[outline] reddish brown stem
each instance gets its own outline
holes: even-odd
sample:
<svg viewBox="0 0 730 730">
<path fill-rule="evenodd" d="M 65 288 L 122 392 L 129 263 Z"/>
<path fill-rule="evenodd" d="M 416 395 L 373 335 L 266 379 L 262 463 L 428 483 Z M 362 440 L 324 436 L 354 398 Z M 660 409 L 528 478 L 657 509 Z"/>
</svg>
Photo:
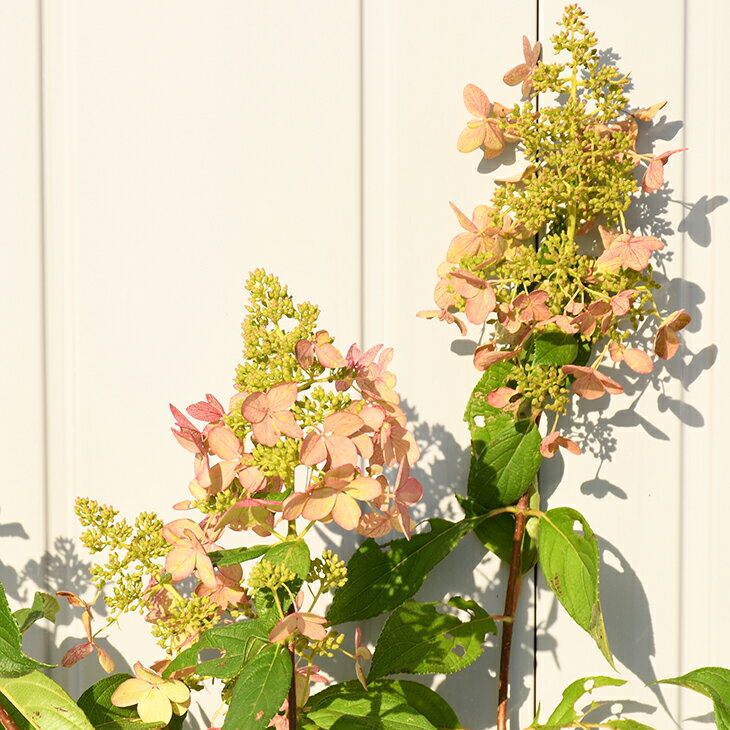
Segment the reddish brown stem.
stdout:
<svg viewBox="0 0 730 730">
<path fill-rule="evenodd" d="M 520 593 L 522 574 L 521 566 L 522 558 L 522 543 L 526 520 L 526 515 L 521 511 L 516 513 L 512 552 L 503 616 L 514 618 L 516 613 Z M 500 664 L 498 697 L 497 730 L 507 730 L 509 675 L 511 651 L 514 621 L 507 621 L 503 624 L 501 641 Z M 529 505 L 529 492 L 526 492 L 517 503 L 517 508 L 521 510 L 527 509 Z"/>
<path fill-rule="evenodd" d="M 18 726 L 12 718 L 5 707 L 0 703 L 0 724 L 7 730 L 19 730 Z"/>
</svg>

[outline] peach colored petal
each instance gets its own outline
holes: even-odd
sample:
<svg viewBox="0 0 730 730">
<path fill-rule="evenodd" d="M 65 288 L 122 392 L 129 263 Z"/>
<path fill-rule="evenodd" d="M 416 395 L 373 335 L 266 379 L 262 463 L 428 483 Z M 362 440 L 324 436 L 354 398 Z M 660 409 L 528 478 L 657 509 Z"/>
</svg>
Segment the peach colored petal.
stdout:
<svg viewBox="0 0 730 730">
<path fill-rule="evenodd" d="M 628 348 L 624 350 L 623 358 L 627 365 L 633 370 L 638 373 L 644 374 L 652 372 L 653 368 L 653 362 L 648 353 L 636 348 Z"/>
<path fill-rule="evenodd" d="M 478 229 L 475 223 L 470 219 L 454 204 L 450 202 L 449 203 L 459 222 L 462 227 L 466 231 L 474 234 L 478 233 Z"/>
<path fill-rule="evenodd" d="M 357 465 L 358 455 L 357 448 L 353 442 L 346 437 L 334 434 L 323 437 L 327 452 L 329 455 L 332 467 L 337 467 L 348 464 L 353 465 Z"/>
<path fill-rule="evenodd" d="M 483 124 L 477 127 L 472 127 L 468 126 L 463 129 L 457 141 L 457 150 L 464 153 L 469 153 L 479 148 L 484 141 L 485 135 L 485 129 L 486 125 Z"/>
<path fill-rule="evenodd" d="M 273 411 L 288 410 L 295 403 L 298 393 L 298 388 L 296 383 L 291 382 L 289 383 L 281 383 L 271 388 L 268 392 L 268 399 L 269 409 Z"/>
<path fill-rule="evenodd" d="M 258 423 L 254 423 L 252 426 L 253 435 L 257 442 L 266 446 L 273 446 L 280 440 L 281 432 L 269 416 Z"/>
<path fill-rule="evenodd" d="M 329 415 L 323 420 L 323 427 L 325 432 L 332 432 L 342 436 L 350 436 L 363 427 L 363 420 L 357 415 L 344 411 L 340 411 Z"/>
<path fill-rule="evenodd" d="M 327 487 L 320 487 L 309 492 L 307 501 L 302 510 L 302 516 L 306 519 L 312 521 L 317 520 L 321 520 L 329 516 L 335 504 L 337 493 L 334 489 Z"/>
<path fill-rule="evenodd" d="M 472 84 L 467 84 L 463 91 L 463 98 L 465 106 L 470 113 L 475 117 L 486 117 L 490 114 L 491 104 L 485 92 L 478 87 Z"/>
<path fill-rule="evenodd" d="M 208 444 L 211 451 L 222 459 L 227 460 L 237 459 L 240 455 L 242 450 L 240 441 L 230 429 L 224 425 L 219 425 L 211 429 L 207 434 Z"/>
<path fill-rule="evenodd" d="M 300 449 L 300 459 L 303 465 L 313 466 L 324 461 L 327 457 L 327 451 L 323 436 L 315 430 L 307 434 L 302 442 Z"/>
<path fill-rule="evenodd" d="M 348 494 L 341 493 L 337 495 L 336 501 L 332 509 L 332 517 L 336 523 L 346 530 L 353 530 L 357 527 L 361 513 L 361 510 L 355 499 Z"/>
<path fill-rule="evenodd" d="M 253 392 L 244 401 L 241 408 L 242 415 L 248 421 L 253 424 L 261 423 L 268 414 L 270 410 L 268 396 L 262 392 Z"/>
<path fill-rule="evenodd" d="M 300 438 L 303 436 L 303 432 L 301 428 L 290 411 L 282 410 L 278 410 L 271 413 L 270 417 L 272 421 L 281 433 L 293 438 Z"/>
<path fill-rule="evenodd" d="M 282 517 L 286 520 L 294 520 L 301 517 L 304 508 L 310 496 L 306 493 L 300 492 L 295 492 L 285 499 L 283 504 Z"/>
<path fill-rule="evenodd" d="M 367 501 L 374 499 L 382 494 L 382 485 L 378 480 L 371 477 L 366 477 L 362 476 L 355 479 L 347 485 L 346 490 L 347 494 L 359 500 Z"/>
</svg>

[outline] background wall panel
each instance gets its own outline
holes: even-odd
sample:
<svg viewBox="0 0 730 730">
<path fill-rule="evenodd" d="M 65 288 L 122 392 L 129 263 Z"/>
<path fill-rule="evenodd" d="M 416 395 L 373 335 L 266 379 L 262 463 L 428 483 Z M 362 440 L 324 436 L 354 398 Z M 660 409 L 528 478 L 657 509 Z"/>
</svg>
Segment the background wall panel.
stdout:
<svg viewBox="0 0 730 730">
<path fill-rule="evenodd" d="M 168 401 L 184 407 L 209 392 L 226 399 L 240 351 L 239 330 L 247 271 L 263 265 L 289 283 L 294 296 L 322 304 L 322 323 L 345 348 L 351 341 L 395 346 L 394 369 L 424 455 L 418 471 L 427 491 L 419 517 L 460 515 L 450 494 L 464 488 L 469 444 L 460 413 L 476 378 L 470 359 L 475 343 L 454 336 L 457 330 L 413 316 L 431 304 L 436 269 L 458 227 L 447 201 L 467 211 L 488 199 L 496 166 L 456 152 L 455 141 L 468 116 L 460 96 L 465 83 L 477 83 L 494 100 L 511 105 L 520 93 L 501 84 L 502 73 L 521 60 L 521 35 L 547 40 L 564 5 L 556 0 L 458 0 L 447 7 L 436 0 L 286 0 L 273 4 L 245 1 L 41 0 L 40 4 L 0 1 L 0 85 L 11 111 L 0 119 L 0 161 L 3 165 L 0 226 L 4 237 L 0 316 L 7 347 L 0 396 L 12 418 L 3 419 L 4 443 L 13 444 L 0 511 L 1 575 L 13 600 L 26 600 L 36 588 L 88 591 L 88 557 L 78 542 L 72 502 L 79 493 L 116 505 L 127 517 L 151 508 L 170 518 L 170 504 L 185 497 L 191 464 L 169 434 Z M 632 77 L 637 105 L 669 100 L 650 136 L 656 152 L 690 146 L 666 168 L 670 188 L 650 198 L 671 251 L 662 261 L 670 309 L 688 307 L 694 318 L 679 356 L 646 380 L 623 379 L 626 390 L 603 416 L 581 405 L 575 414 L 580 432 L 597 436 L 596 452 L 547 464 L 540 478 L 550 505 L 577 504 L 601 538 L 604 605 L 609 635 L 624 677 L 637 677 L 621 696 L 652 703 L 656 697 L 642 683 L 704 664 L 728 664 L 730 645 L 718 628 L 728 605 L 727 570 L 722 560 L 725 334 L 721 318 L 729 180 L 722 38 L 730 31 L 730 10 L 722 0 L 584 1 L 600 44 Z M 577 676 L 610 672 L 588 637 L 558 610 L 547 589 L 527 583 L 513 669 L 513 729 L 529 724 L 536 701 L 548 708 Z M 471 536 L 434 573 L 419 597 L 436 601 L 449 592 L 475 598 L 494 614 L 502 611 L 504 577 Z M 463 673 L 435 680 L 468 728 L 479 729 L 493 712 L 498 649 L 492 640 L 480 662 Z M 158 655 L 141 620 L 110 632 L 108 646 L 116 659 L 151 661 Z M 35 628 L 28 645 L 42 657 L 57 658 L 81 627 L 66 609 L 53 633 Z M 665 707 L 645 720 L 661 727 L 707 711 L 705 702 L 668 689 L 661 692 Z M 91 660 L 57 676 L 75 695 L 100 674 Z M 348 553 L 356 541 L 332 531 L 322 542 Z"/>
</svg>

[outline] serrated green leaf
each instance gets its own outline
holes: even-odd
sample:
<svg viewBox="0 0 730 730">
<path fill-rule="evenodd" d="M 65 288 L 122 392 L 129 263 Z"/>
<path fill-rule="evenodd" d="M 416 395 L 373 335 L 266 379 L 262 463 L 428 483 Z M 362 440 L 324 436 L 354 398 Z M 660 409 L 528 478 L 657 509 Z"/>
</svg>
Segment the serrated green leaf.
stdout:
<svg viewBox="0 0 730 730">
<path fill-rule="evenodd" d="M 468 401 L 464 415 L 464 420 L 473 428 L 475 416 L 493 416 L 499 414 L 500 410 L 489 405 L 487 398 L 490 392 L 507 384 L 510 378 L 510 374 L 514 369 L 514 365 L 506 360 L 494 364 L 485 371 L 474 388 Z"/>
<path fill-rule="evenodd" d="M 94 730 L 86 716 L 78 706 L 58 684 L 37 670 L 18 677 L 0 677 L 0 691 L 14 707 L 27 721 L 31 727 L 40 730 Z"/>
<path fill-rule="evenodd" d="M 275 622 L 255 619 L 227 625 L 217 626 L 202 633 L 196 643 L 177 656 L 163 672 L 163 676 L 168 677 L 174 672 L 190 667 L 196 667 L 195 672 L 201 676 L 225 679 L 233 677 L 239 673 L 247 663 L 269 645 L 268 635 Z M 224 653 L 222 657 L 198 663 L 199 652 L 205 649 L 216 649 Z"/>
<path fill-rule="evenodd" d="M 230 706 L 223 725 L 223 730 L 263 730 L 279 709 L 289 690 L 292 676 L 292 662 L 288 650 L 280 644 L 268 646 L 244 667 L 233 689 Z"/>
<path fill-rule="evenodd" d="M 12 614 L 18 626 L 22 634 L 39 619 L 44 618 L 54 623 L 59 608 L 59 604 L 56 597 L 47 593 L 36 591 L 32 606 L 28 608 L 19 609 Z"/>
<path fill-rule="evenodd" d="M 388 619 L 380 635 L 372 659 L 368 680 L 374 680 L 389 674 L 404 673 L 416 674 L 439 673 L 452 673 L 466 667 L 478 658 L 483 652 L 481 645 L 487 633 L 496 633 L 496 623 L 476 602 L 455 597 L 446 604 L 408 601 L 394 611 Z M 439 610 L 446 605 L 469 612 L 470 619 L 463 621 L 457 616 Z"/>
<path fill-rule="evenodd" d="M 526 491 L 538 471 L 542 458 L 539 449 L 541 438 L 536 425 L 530 421 L 515 421 L 510 414 L 501 413 L 495 416 L 486 417 L 484 426 L 472 428 L 471 462 L 467 485 L 467 496 L 484 512 L 502 506 L 514 504 Z"/>
<path fill-rule="evenodd" d="M 48 666 L 34 660 L 23 653 L 21 633 L 18 625 L 13 617 L 9 607 L 3 586 L 0 583 L 0 677 L 18 677 L 27 674 L 41 666 Z"/>
<path fill-rule="evenodd" d="M 573 335 L 558 330 L 549 332 L 542 332 L 531 339 L 527 357 L 530 362 L 536 365 L 551 365 L 560 366 L 574 363 L 579 354 L 579 340 Z"/>
<path fill-rule="evenodd" d="M 462 726 L 451 707 L 437 694 L 423 685 L 412 681 L 380 679 L 370 683 L 367 691 L 355 680 L 335 685 L 311 697 L 305 708 L 305 720 L 317 728 L 325 730 L 460 730 Z"/>
<path fill-rule="evenodd" d="M 631 719 L 625 718 L 620 719 L 610 719 L 601 721 L 604 727 L 612 728 L 615 730 L 655 730 L 655 728 Z"/>
<path fill-rule="evenodd" d="M 266 554 L 268 550 L 273 546 L 269 545 L 259 545 L 246 548 L 238 548 L 209 552 L 208 556 L 211 560 L 214 566 L 226 566 L 235 565 L 258 558 Z"/>
<path fill-rule="evenodd" d="M 616 679 L 604 676 L 593 676 L 580 679 L 573 682 L 564 690 L 561 701 L 548 719 L 545 727 L 562 727 L 571 725 L 581 719 L 585 713 L 579 713 L 576 707 L 577 702 L 584 696 L 591 693 L 595 689 L 606 686 L 621 686 L 625 684 L 625 680 Z M 591 685 L 587 689 L 586 685 Z"/>
<path fill-rule="evenodd" d="M 300 539 L 283 541 L 272 546 L 267 550 L 266 559 L 273 565 L 279 565 L 284 566 L 293 571 L 298 578 L 302 580 L 306 578 L 311 564 L 310 552 L 306 542 Z"/>
<path fill-rule="evenodd" d="M 578 512 L 570 508 L 558 508 L 547 511 L 541 518 L 538 529 L 538 547 L 539 561 L 547 583 L 557 598 L 577 624 L 591 635 L 610 665 L 614 667 L 613 658 L 608 644 L 599 597 L 599 553 L 596 538 L 584 517 Z M 573 526 L 578 521 L 582 526 L 583 534 L 576 533 Z"/>
<path fill-rule="evenodd" d="M 730 669 L 719 667 L 702 667 L 679 677 L 661 680 L 657 683 L 673 684 L 693 690 L 708 697 L 713 701 L 715 716 L 715 722 L 718 730 L 730 730 Z"/>
<path fill-rule="evenodd" d="M 484 517 L 474 517 L 455 523 L 440 519 L 430 519 L 430 532 L 413 535 L 410 540 L 400 538 L 381 546 L 371 539 L 367 539 L 353 555 L 347 565 L 348 575 L 347 583 L 336 591 L 326 616 L 331 624 L 362 620 L 376 616 L 395 608 L 414 595 L 421 586 L 431 569 L 450 553 L 468 531 L 481 521 Z"/>
<path fill-rule="evenodd" d="M 134 707 L 116 707 L 111 702 L 111 697 L 119 685 L 132 677 L 126 673 L 120 673 L 105 677 L 89 687 L 79 698 L 77 702 L 79 707 L 96 730 L 148 730 L 161 727 L 160 723 L 144 723 L 139 717 Z"/>
</svg>

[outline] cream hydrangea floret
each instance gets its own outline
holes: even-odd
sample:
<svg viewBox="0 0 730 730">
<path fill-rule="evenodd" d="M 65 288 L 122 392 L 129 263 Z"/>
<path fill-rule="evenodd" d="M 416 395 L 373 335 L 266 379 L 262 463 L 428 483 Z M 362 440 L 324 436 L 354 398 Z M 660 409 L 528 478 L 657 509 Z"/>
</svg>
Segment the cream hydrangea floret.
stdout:
<svg viewBox="0 0 730 730">
<path fill-rule="evenodd" d="M 128 707 L 136 704 L 140 719 L 146 723 L 161 723 L 168 724 L 173 714 L 182 715 L 186 712 L 190 704 L 190 689 L 180 680 L 165 679 L 158 673 L 144 667 L 138 661 L 134 666 L 135 678 L 130 678 L 118 686 L 111 698 L 111 703 L 117 707 Z"/>
</svg>

